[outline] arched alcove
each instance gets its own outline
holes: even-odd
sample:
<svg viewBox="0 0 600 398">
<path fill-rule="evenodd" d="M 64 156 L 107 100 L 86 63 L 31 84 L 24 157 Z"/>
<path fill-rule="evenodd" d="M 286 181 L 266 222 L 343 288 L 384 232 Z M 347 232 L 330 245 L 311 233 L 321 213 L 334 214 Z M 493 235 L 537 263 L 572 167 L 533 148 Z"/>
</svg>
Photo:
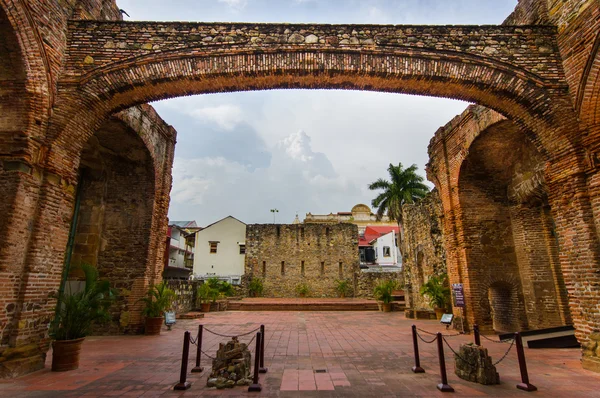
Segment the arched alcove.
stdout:
<svg viewBox="0 0 600 398">
<path fill-rule="evenodd" d="M 109 280 L 118 293 L 117 299 L 111 308 L 111 323 L 96 331 L 105 334 L 135 331 L 139 330 L 139 325 L 131 322 L 132 311 L 138 297 L 131 296 L 135 281 L 146 274 L 148 266 L 155 192 L 155 172 L 151 154 L 140 136 L 122 121 L 113 117 L 102 126 L 86 144 L 81 156 L 77 198 L 78 204 L 77 227 L 71 261 L 71 278 L 77 277 L 77 265 L 87 263 L 97 267 L 101 278 Z"/>
<path fill-rule="evenodd" d="M 477 137 L 471 145 L 461 167 L 458 186 L 466 252 L 466 269 L 473 289 L 472 293 L 479 308 L 472 308 L 482 330 L 509 332 L 526 329 L 537 329 L 562 325 L 571 323 L 567 302 L 566 290 L 559 263 L 557 246 L 544 178 L 545 159 L 528 139 L 512 121 L 504 120 L 490 126 Z M 497 282 L 500 277 L 511 282 L 510 284 Z"/>
</svg>

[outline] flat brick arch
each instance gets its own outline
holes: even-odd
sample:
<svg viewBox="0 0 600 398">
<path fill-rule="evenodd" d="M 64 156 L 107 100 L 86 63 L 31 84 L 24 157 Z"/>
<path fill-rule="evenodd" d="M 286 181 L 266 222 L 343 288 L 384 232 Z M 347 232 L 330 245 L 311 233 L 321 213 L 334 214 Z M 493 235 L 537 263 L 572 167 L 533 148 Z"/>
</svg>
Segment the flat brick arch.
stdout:
<svg viewBox="0 0 600 398">
<path fill-rule="evenodd" d="M 49 135 L 53 143 L 49 163 L 51 169 L 69 157 L 63 151 L 69 141 L 77 154 L 77 141 L 84 141 L 97 122 L 113 112 L 142 102 L 193 94 L 284 88 L 319 88 L 367 90 L 436 96 L 466 100 L 488 106 L 521 123 L 525 129 L 539 133 L 540 145 L 553 153 L 568 152 L 573 129 L 564 128 L 569 122 L 554 108 L 568 100 L 553 27 L 398 26 L 162 23 L 141 23 L 72 21 L 69 26 L 69 47 L 55 126 Z"/>
</svg>

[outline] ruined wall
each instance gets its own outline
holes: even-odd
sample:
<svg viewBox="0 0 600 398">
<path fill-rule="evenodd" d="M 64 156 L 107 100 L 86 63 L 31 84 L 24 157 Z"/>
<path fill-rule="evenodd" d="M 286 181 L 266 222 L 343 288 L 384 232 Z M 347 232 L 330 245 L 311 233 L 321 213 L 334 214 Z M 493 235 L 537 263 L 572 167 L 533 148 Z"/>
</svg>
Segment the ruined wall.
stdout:
<svg viewBox="0 0 600 398">
<path fill-rule="evenodd" d="M 196 307 L 197 290 L 200 284 L 199 281 L 168 279 L 170 280 L 165 280 L 169 288 L 175 292 L 175 300 L 173 304 L 173 310 L 178 314 L 183 314 L 195 309 Z"/>
<path fill-rule="evenodd" d="M 443 227 L 442 223 L 444 215 L 441 201 L 437 190 L 435 189 L 424 198 L 415 204 L 403 206 L 404 239 L 403 244 L 403 270 L 405 298 L 408 309 L 429 309 L 428 301 L 419 294 L 419 289 L 431 276 L 446 273 L 446 254 L 444 244 Z"/>
<path fill-rule="evenodd" d="M 571 318 L 567 305 L 567 294 L 558 255 L 556 232 L 550 209 L 543 170 L 546 163 L 523 130 L 497 113 L 482 107 L 472 106 L 437 132 L 429 146 L 430 160 L 427 168 L 428 176 L 439 189 L 444 211 L 444 229 L 447 254 L 447 266 L 451 283 L 463 283 L 467 300 L 466 314 L 469 323 L 477 322 L 483 330 L 509 331 L 549 327 L 570 324 Z"/>
<path fill-rule="evenodd" d="M 374 289 L 380 281 L 393 280 L 398 281 L 398 290 L 403 290 L 404 280 L 402 271 L 388 272 L 366 272 L 361 270 L 356 273 L 355 280 L 355 297 L 364 298 L 374 298 Z"/>
<path fill-rule="evenodd" d="M 299 284 L 308 284 L 310 291 L 309 297 L 338 297 L 335 289 L 337 280 L 347 280 L 352 287 L 354 283 L 354 275 L 359 269 L 358 230 L 356 225 L 348 224 L 321 225 L 317 224 L 276 225 L 271 224 L 253 224 L 246 227 L 246 248 L 245 273 L 262 279 L 264 287 L 263 296 L 268 297 L 299 297 L 296 288 Z"/>
<path fill-rule="evenodd" d="M 97 333 L 108 334 L 140 331 L 139 305 L 135 305 L 156 272 L 160 272 L 162 263 L 157 261 L 156 253 L 164 253 L 163 225 L 152 226 L 159 223 L 166 225 L 166 207 L 161 205 L 170 190 L 170 178 L 162 176 L 165 171 L 170 175 L 174 138 L 174 130 L 158 117 L 151 107 L 146 105 L 121 112 L 103 125 L 89 141 L 83 151 L 80 170 L 80 206 L 77 223 L 77 231 L 71 264 L 73 268 L 82 262 L 97 266 L 101 278 L 107 279 L 118 292 L 115 302 L 111 307 L 112 322 L 97 329 Z M 164 186 L 165 179 L 169 182 L 168 186 Z"/>
</svg>

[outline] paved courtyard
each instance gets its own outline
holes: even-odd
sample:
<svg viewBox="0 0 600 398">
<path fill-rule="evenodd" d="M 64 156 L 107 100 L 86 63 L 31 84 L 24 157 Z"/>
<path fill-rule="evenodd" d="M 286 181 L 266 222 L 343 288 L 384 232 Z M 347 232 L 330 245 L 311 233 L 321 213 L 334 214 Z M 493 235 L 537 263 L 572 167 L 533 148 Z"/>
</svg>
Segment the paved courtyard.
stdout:
<svg viewBox="0 0 600 398">
<path fill-rule="evenodd" d="M 413 374 L 410 369 L 414 362 L 410 326 L 414 321 L 405 319 L 403 313 L 347 312 L 232 312 L 210 313 L 204 319 L 179 321 L 171 332 L 164 329 L 161 336 L 88 337 L 85 342 L 80 370 L 56 374 L 47 369 L 13 380 L 0 382 L 0 397 L 109 397 L 247 396 L 392 397 L 428 397 L 445 395 L 436 389 L 439 379 L 439 369 L 434 344 L 420 343 L 422 365 L 426 370 L 426 374 Z M 182 344 L 184 330 L 195 331 L 200 323 L 219 334 L 240 334 L 266 324 L 265 364 L 269 370 L 261 376 L 262 393 L 248 393 L 246 386 L 223 391 L 205 387 L 208 371 L 187 375 L 192 387 L 186 391 L 173 391 L 172 387 L 179 379 Z M 481 386 L 458 379 L 453 372 L 452 353 L 446 349 L 449 382 L 459 396 L 517 396 L 600 397 L 600 374 L 582 370 L 579 364 L 580 351 L 576 349 L 552 350 L 526 350 L 531 383 L 539 388 L 539 392 L 527 393 L 514 388 L 520 379 L 514 348 L 498 366 L 502 384 L 494 386 Z M 219 343 L 225 339 L 205 331 L 203 349 L 213 356 Z M 509 345 L 485 342 L 494 361 L 502 357 Z M 415 321 L 418 327 L 431 332 L 442 331 L 449 334 L 435 321 Z M 471 336 L 455 336 L 447 339 L 456 350 L 462 342 L 471 341 Z M 194 346 L 190 358 L 190 370 L 196 355 Z M 203 365 L 210 368 L 210 361 L 204 356 Z M 248 341 L 252 336 L 244 336 L 240 341 Z"/>
</svg>

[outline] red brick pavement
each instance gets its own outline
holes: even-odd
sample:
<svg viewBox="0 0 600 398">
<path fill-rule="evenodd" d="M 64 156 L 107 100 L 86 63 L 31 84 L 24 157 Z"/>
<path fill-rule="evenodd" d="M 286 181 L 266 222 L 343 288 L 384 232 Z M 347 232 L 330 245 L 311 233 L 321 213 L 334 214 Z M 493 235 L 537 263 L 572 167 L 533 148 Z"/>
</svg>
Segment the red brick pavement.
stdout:
<svg viewBox="0 0 600 398">
<path fill-rule="evenodd" d="M 434 345 L 420 344 L 422 365 L 426 370 L 426 374 L 413 374 L 410 369 L 414 362 L 410 326 L 414 321 L 405 319 L 402 313 L 358 312 L 223 312 L 209 314 L 202 320 L 180 320 L 170 333 L 164 329 L 161 336 L 90 337 L 86 339 L 80 370 L 56 374 L 47 369 L 17 379 L 0 382 L 0 397 L 105 397 L 252 396 L 395 397 L 427 397 L 444 395 L 435 388 L 439 382 L 437 357 Z M 268 373 L 261 375 L 262 393 L 248 393 L 247 388 L 237 387 L 231 390 L 216 390 L 205 387 L 207 372 L 187 375 L 193 387 L 185 392 L 171 390 L 179 377 L 183 330 L 196 330 L 200 322 L 210 330 L 225 334 L 239 334 L 253 329 L 262 323 L 266 325 L 265 365 L 269 368 Z M 600 397 L 600 375 L 581 369 L 579 363 L 580 353 L 578 349 L 552 350 L 526 350 L 531 382 L 539 388 L 539 392 L 527 393 L 516 389 L 515 385 L 520 381 L 516 354 L 513 350 L 498 367 L 502 383 L 496 386 L 482 386 L 458 379 L 453 372 L 452 353 L 446 352 L 449 382 L 459 396 L 517 396 Z M 222 338 L 205 331 L 204 350 L 212 356 Z M 509 345 L 485 342 L 494 360 L 500 359 Z M 442 331 L 449 334 L 434 321 L 416 321 L 417 326 L 431 332 Z M 463 342 L 471 341 L 471 336 L 455 336 L 447 339 L 455 349 Z M 209 359 L 202 358 L 203 365 L 210 367 Z M 190 369 L 195 358 L 192 351 Z M 250 336 L 239 338 L 248 342 Z M 314 373 L 324 369 L 327 373 Z"/>
</svg>

